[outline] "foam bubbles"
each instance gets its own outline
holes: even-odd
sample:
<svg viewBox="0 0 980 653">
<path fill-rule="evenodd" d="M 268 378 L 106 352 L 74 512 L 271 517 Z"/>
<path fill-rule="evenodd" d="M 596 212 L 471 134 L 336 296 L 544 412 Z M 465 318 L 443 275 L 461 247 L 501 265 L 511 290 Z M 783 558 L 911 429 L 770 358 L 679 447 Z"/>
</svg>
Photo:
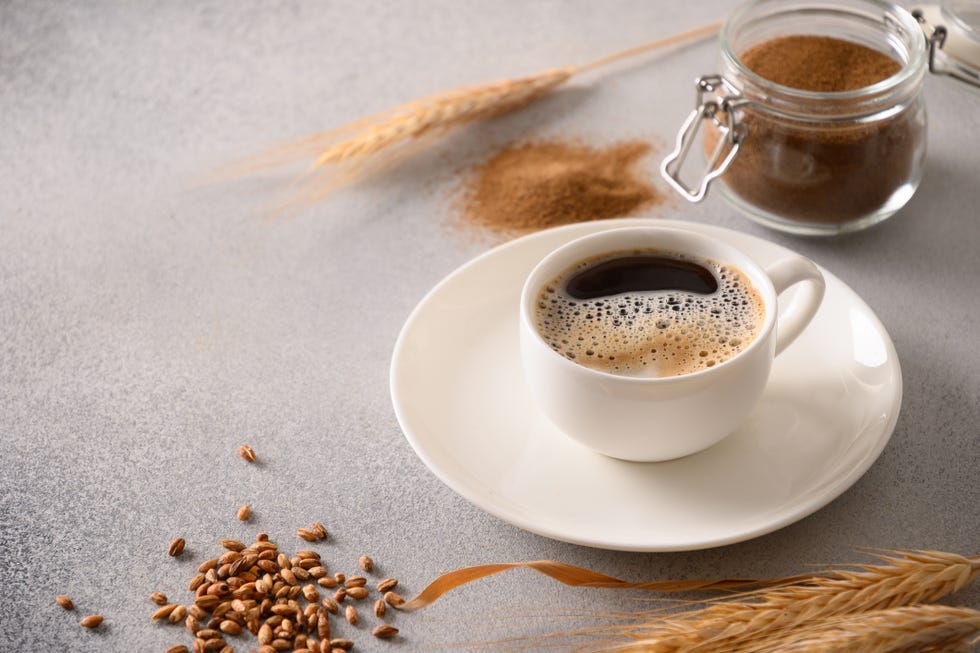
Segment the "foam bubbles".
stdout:
<svg viewBox="0 0 980 653">
<path fill-rule="evenodd" d="M 757 291 L 741 271 L 733 267 L 705 260 L 692 261 L 709 268 L 719 282 L 717 292 L 705 295 L 681 291 L 630 292 L 587 300 L 575 300 L 564 291 L 568 280 L 588 267 L 624 255 L 614 253 L 578 264 L 544 286 L 539 293 L 535 318 L 538 332 L 553 349 L 575 362 L 594 369 L 628 376 L 667 377 L 693 373 L 725 362 L 745 349 L 757 336 L 766 316 L 763 303 Z M 660 256 L 693 260 L 680 255 L 656 252 Z"/>
</svg>

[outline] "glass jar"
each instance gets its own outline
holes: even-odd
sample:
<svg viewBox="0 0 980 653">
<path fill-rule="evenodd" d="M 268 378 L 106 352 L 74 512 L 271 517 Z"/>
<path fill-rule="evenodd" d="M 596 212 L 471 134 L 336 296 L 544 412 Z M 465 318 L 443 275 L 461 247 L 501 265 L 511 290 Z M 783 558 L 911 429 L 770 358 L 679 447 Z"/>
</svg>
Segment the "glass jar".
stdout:
<svg viewBox="0 0 980 653">
<path fill-rule="evenodd" d="M 905 9 L 881 0 L 820 0 L 801 3 L 778 0 L 754 0 L 741 6 L 726 20 L 721 32 L 721 72 L 697 80 L 697 106 L 681 129 L 675 150 L 664 160 L 661 170 L 667 180 L 690 201 L 700 201 L 715 178 L 721 182 L 724 195 L 748 217 L 774 229 L 806 235 L 830 235 L 855 231 L 876 224 L 894 214 L 911 198 L 921 179 L 926 145 L 926 117 L 922 89 L 928 60 L 926 42 L 916 19 Z M 895 74 L 869 86 L 841 92 L 808 91 L 778 84 L 751 71 L 741 57 L 757 44 L 781 37 L 801 35 L 830 37 L 858 43 L 886 55 L 901 66 Z M 681 180 L 681 167 L 700 131 L 708 164 L 698 184 L 689 185 Z"/>
</svg>

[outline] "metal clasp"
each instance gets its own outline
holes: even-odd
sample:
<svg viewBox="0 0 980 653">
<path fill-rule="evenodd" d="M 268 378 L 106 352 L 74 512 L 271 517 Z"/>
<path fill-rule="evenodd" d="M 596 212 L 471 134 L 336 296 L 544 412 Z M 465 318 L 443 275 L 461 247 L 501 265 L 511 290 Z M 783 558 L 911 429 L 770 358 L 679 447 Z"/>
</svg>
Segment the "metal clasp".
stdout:
<svg viewBox="0 0 980 653">
<path fill-rule="evenodd" d="M 661 164 L 661 173 L 665 180 L 686 199 L 691 202 L 700 202 L 705 196 L 711 182 L 725 172 L 737 154 L 741 143 L 747 134 L 746 126 L 735 119 L 735 110 L 749 102 L 736 93 L 731 84 L 720 75 L 699 77 L 696 81 L 696 107 L 682 125 L 678 133 L 674 149 Z M 682 168 L 701 128 L 706 120 L 711 120 L 722 135 L 711 154 L 696 186 L 687 186 L 680 176 Z M 705 95 L 711 93 L 714 97 L 705 101 Z"/>
<path fill-rule="evenodd" d="M 911 13 L 919 24 L 927 41 L 929 49 L 928 67 L 931 73 L 948 76 L 970 85 L 980 88 L 980 71 L 961 62 L 953 56 L 942 52 L 949 33 L 944 25 L 930 23 L 923 9 L 914 9 Z"/>
</svg>

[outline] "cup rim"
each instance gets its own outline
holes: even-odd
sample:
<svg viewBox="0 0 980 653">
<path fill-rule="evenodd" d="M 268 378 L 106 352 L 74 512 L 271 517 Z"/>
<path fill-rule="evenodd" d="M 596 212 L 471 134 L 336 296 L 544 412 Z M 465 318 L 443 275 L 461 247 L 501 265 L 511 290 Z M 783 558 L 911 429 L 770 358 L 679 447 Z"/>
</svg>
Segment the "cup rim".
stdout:
<svg viewBox="0 0 980 653">
<path fill-rule="evenodd" d="M 523 328 L 532 334 L 537 344 L 545 349 L 571 371 L 578 374 L 587 374 L 624 383 L 656 385 L 679 384 L 698 381 L 728 368 L 759 348 L 773 330 L 776 317 L 773 307 L 778 299 L 772 283 L 762 267 L 739 249 L 722 240 L 702 234 L 671 227 L 648 226 L 612 228 L 579 237 L 552 250 L 538 262 L 527 276 L 521 293 L 520 320 Z M 545 280 L 539 280 L 543 270 L 557 258 L 589 241 L 606 239 L 614 235 L 629 232 L 646 235 L 660 233 L 708 242 L 732 254 L 739 261 L 729 263 L 744 273 L 759 293 L 764 304 L 765 316 L 762 327 L 749 346 L 723 362 L 711 367 L 685 374 L 665 377 L 649 377 L 621 375 L 592 368 L 569 359 L 552 349 L 532 322 L 531 316 L 533 311 L 530 305 Z M 611 248 L 581 253 L 581 259 L 617 250 Z M 625 251 L 630 247 L 619 248 Z"/>
</svg>

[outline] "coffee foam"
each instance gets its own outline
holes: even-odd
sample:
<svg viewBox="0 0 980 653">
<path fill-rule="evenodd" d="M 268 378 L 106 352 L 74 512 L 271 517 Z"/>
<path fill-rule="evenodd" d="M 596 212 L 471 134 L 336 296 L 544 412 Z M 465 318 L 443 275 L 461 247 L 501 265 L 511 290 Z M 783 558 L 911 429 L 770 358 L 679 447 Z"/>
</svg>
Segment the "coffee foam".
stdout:
<svg viewBox="0 0 980 653">
<path fill-rule="evenodd" d="M 535 320 L 537 331 L 554 350 L 572 360 L 587 367 L 620 375 L 644 377 L 668 377 L 693 373 L 725 362 L 745 349 L 757 336 L 765 320 L 765 311 L 762 298 L 743 272 L 732 266 L 661 251 L 645 250 L 641 252 L 694 262 L 711 271 L 718 282 L 718 291 L 708 295 L 679 291 L 631 292 L 588 300 L 576 300 L 565 292 L 568 279 L 595 264 L 636 252 L 618 252 L 588 259 L 574 266 L 542 288 L 538 296 Z"/>
</svg>

